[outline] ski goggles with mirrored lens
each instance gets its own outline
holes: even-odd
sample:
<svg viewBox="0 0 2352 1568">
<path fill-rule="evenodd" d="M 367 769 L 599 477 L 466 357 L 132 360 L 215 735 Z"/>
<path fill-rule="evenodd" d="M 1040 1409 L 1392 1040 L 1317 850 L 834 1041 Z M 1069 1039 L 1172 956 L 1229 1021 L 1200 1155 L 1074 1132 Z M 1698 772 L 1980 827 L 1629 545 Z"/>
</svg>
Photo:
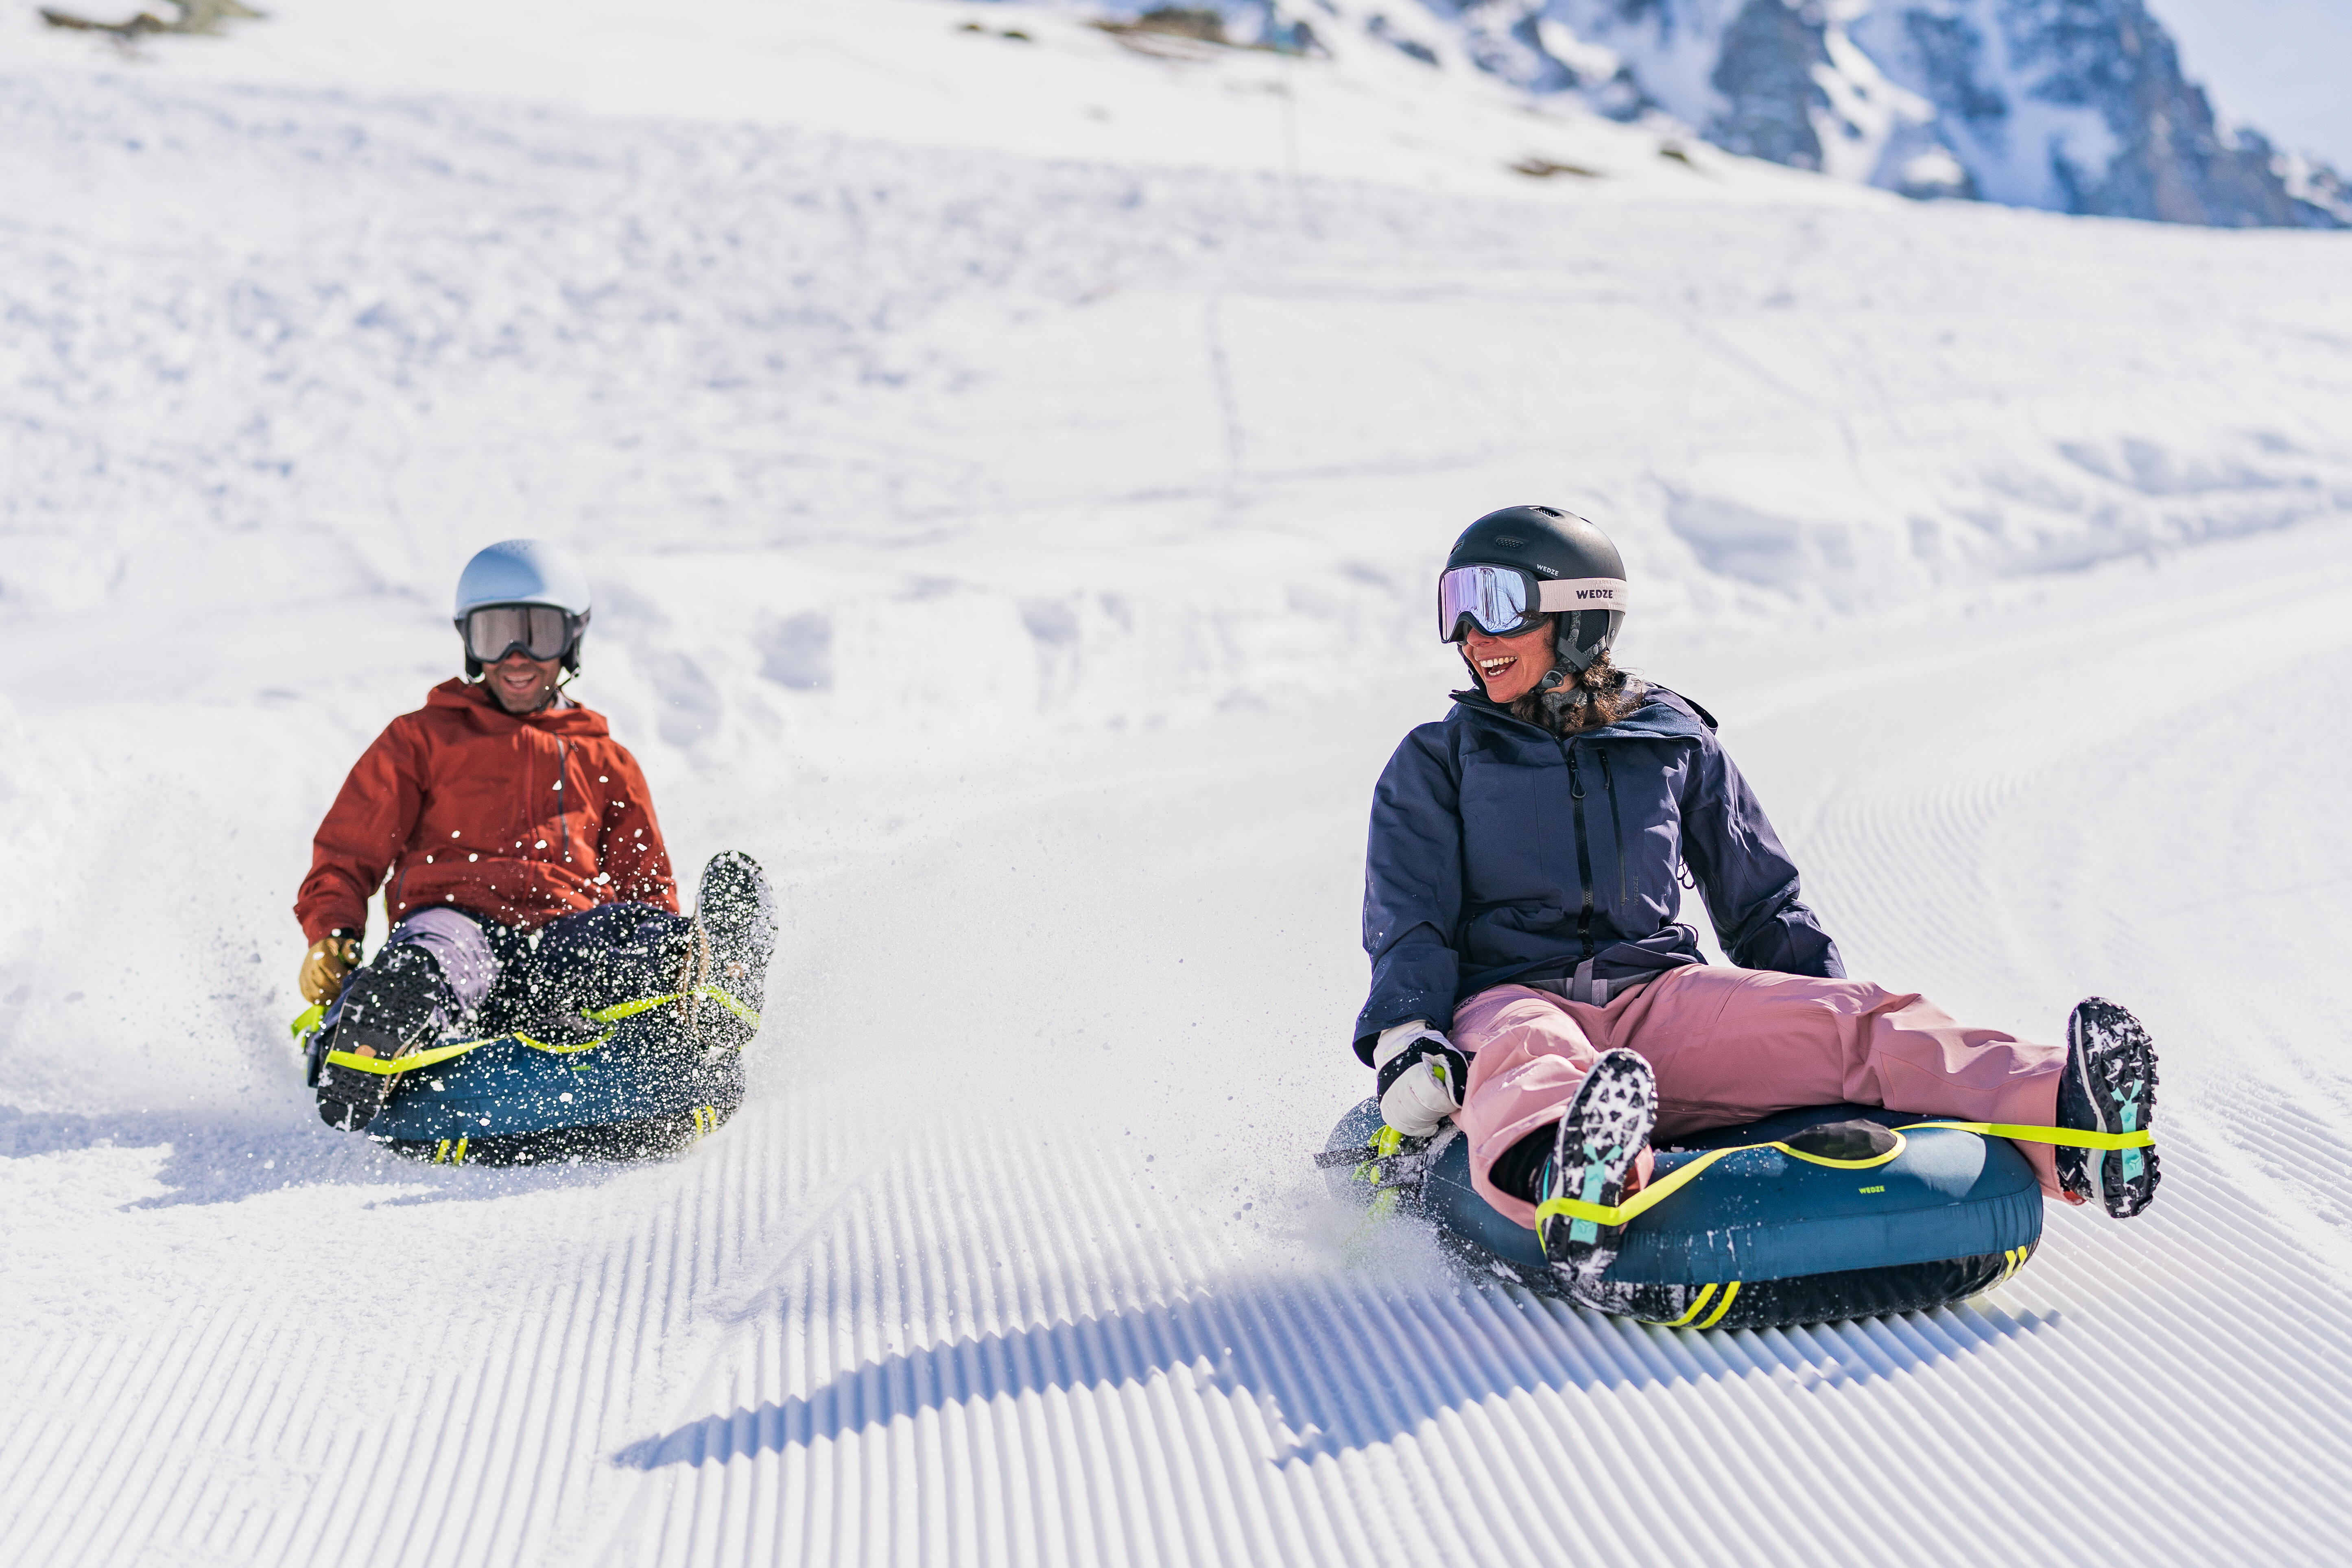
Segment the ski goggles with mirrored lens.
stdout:
<svg viewBox="0 0 2352 1568">
<path fill-rule="evenodd" d="M 1468 635 L 1468 624 L 1493 637 L 1509 637 L 1528 630 L 1546 615 L 1590 609 L 1622 612 L 1627 605 L 1627 584 L 1620 578 L 1541 580 L 1517 567 L 1477 564 L 1454 568 L 1442 574 L 1440 585 L 1440 633 L 1442 641 L 1459 642 Z"/>
<path fill-rule="evenodd" d="M 486 666 L 496 664 L 518 648 L 538 662 L 554 660 L 567 650 L 575 634 L 575 619 L 559 607 L 538 605 L 505 605 L 479 607 L 468 613 L 462 623 L 466 648 L 470 658 Z"/>
</svg>

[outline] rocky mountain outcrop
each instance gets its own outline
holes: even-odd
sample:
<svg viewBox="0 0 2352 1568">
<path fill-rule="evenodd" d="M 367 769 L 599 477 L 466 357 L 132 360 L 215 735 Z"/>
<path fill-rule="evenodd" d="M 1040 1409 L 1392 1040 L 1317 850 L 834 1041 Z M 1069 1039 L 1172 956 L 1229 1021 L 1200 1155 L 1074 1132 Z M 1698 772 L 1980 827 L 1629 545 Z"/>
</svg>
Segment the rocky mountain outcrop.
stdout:
<svg viewBox="0 0 2352 1568">
<path fill-rule="evenodd" d="M 1923 195 L 1958 195 L 2074 212 L 2221 226 L 2337 225 L 2352 220 L 2340 179 L 2282 156 L 2256 132 L 2220 124 L 2204 92 L 2185 75 L 2175 41 L 2138 0 L 1549 0 L 1537 37 L 1597 107 L 1623 117 L 1662 109 L 1727 149 Z"/>
<path fill-rule="evenodd" d="M 1243 36 L 1274 40 L 1354 26 L 1436 68 L 1478 68 L 1535 93 L 1574 93 L 1617 119 L 1665 114 L 1725 149 L 1918 196 L 1970 198 L 2072 212 L 2215 226 L 2352 226 L 2352 192 L 2336 171 L 2278 150 L 2254 130 L 2221 124 L 2205 93 L 2185 73 L 2176 43 L 2142 0 L 1192 0 L 1218 5 Z M 1110 0 L 1115 9 L 1139 9 L 1150 0 Z"/>
</svg>

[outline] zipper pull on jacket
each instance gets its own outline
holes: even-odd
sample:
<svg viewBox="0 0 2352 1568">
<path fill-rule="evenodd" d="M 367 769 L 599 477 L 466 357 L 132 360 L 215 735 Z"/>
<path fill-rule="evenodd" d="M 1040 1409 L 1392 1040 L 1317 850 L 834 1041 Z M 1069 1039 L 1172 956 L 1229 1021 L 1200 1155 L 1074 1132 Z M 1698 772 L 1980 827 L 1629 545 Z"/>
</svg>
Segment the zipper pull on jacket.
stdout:
<svg viewBox="0 0 2352 1568">
<path fill-rule="evenodd" d="M 1584 816 L 1585 791 L 1582 784 L 1576 744 L 1562 739 L 1559 742 L 1567 763 L 1570 780 L 1572 808 L 1570 815 L 1575 840 L 1578 873 L 1581 894 L 1577 932 L 1583 958 L 1588 965 L 1598 951 L 1593 931 L 1595 910 L 1590 839 Z"/>
<path fill-rule="evenodd" d="M 1619 874 L 1617 907 L 1621 910 L 1628 903 L 1626 843 L 1623 836 L 1621 813 L 1610 762 L 1610 748 L 1601 745 L 1598 750 L 1605 793 L 1609 802 L 1614 848 Z"/>
</svg>

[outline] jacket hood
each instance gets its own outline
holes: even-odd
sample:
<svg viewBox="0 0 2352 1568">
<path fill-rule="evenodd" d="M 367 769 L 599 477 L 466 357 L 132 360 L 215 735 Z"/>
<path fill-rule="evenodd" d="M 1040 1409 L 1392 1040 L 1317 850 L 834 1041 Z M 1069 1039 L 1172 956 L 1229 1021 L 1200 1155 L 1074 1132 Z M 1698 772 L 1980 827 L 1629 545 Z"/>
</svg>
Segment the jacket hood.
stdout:
<svg viewBox="0 0 2352 1568">
<path fill-rule="evenodd" d="M 504 725 L 525 725 L 568 738 L 604 738 L 610 733 L 604 716 L 577 703 L 519 717 L 509 713 L 497 704 L 484 685 L 454 677 L 435 686 L 428 694 L 426 707 L 466 710 L 474 722 L 490 730 Z"/>
<path fill-rule="evenodd" d="M 1654 684 L 1646 686 L 1643 702 L 1634 712 L 1609 726 L 1578 732 L 1572 740 L 1657 738 L 1706 739 L 1714 730 L 1712 717 L 1678 693 Z M 1549 736 L 1550 732 L 1518 718 L 1479 690 L 1469 689 L 1450 693 L 1461 711 L 1517 726 Z"/>
</svg>

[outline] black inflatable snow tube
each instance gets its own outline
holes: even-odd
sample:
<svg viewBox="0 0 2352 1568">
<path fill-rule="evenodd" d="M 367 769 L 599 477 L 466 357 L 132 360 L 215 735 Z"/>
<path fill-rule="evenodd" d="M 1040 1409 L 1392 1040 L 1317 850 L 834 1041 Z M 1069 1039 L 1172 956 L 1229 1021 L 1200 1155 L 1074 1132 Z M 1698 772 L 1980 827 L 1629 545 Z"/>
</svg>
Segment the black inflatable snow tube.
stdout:
<svg viewBox="0 0 2352 1568">
<path fill-rule="evenodd" d="M 2042 1198 L 2030 1166 L 2010 1142 L 1955 1129 L 1919 1126 L 1929 1118 L 1867 1107 L 1836 1106 L 1797 1110 L 1657 1151 L 1654 1184 L 1712 1149 L 1730 1149 L 1674 1194 L 1628 1223 L 1618 1258 L 1600 1283 L 1570 1288 L 1544 1258 L 1535 1232 L 1503 1216 L 1471 1189 L 1465 1139 L 1450 1130 L 1435 1141 L 1400 1142 L 1383 1128 L 1377 1100 L 1364 1100 L 1339 1121 L 1321 1159 L 1335 1192 L 1381 1215 L 1418 1216 L 1463 1264 L 1511 1283 L 1646 1321 L 1701 1328 L 1767 1328 L 1935 1308 L 1976 1294 L 2017 1272 L 2040 1239 Z M 1769 1146 L 1824 1124 L 1858 1120 L 1903 1130 L 1900 1152 L 1865 1170 Z"/>
</svg>

